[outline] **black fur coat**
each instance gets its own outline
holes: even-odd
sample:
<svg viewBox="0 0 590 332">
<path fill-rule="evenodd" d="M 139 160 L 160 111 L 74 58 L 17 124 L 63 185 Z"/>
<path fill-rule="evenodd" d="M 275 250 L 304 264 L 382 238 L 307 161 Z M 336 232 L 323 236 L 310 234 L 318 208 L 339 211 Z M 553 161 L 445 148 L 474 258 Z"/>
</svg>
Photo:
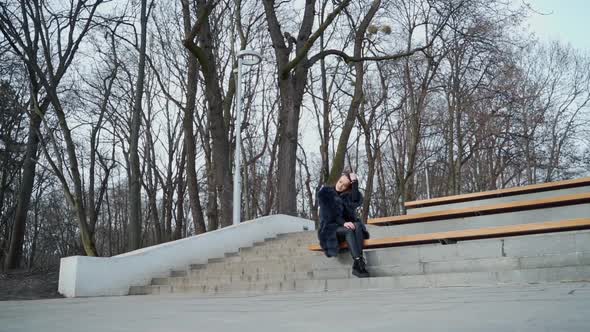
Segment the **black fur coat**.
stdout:
<svg viewBox="0 0 590 332">
<path fill-rule="evenodd" d="M 358 182 L 354 181 L 350 191 L 339 194 L 334 187 L 326 186 L 322 187 L 317 194 L 320 210 L 319 216 L 320 220 L 320 227 L 318 231 L 318 238 L 321 246 L 324 252 L 327 257 L 332 257 L 337 255 L 339 250 L 339 242 L 336 235 L 336 230 L 346 222 L 361 222 L 365 239 L 370 237 L 365 225 L 363 225 L 355 210 L 362 205 L 363 197 L 358 188 Z"/>
</svg>

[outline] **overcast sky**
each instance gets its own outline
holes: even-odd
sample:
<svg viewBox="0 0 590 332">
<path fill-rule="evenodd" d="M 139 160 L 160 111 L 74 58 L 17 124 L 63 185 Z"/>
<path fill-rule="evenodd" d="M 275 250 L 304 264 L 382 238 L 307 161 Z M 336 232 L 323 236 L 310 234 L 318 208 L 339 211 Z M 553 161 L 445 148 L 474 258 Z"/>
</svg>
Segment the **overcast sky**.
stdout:
<svg viewBox="0 0 590 332">
<path fill-rule="evenodd" d="M 588 35 L 590 31 L 590 0 L 520 0 L 529 4 L 536 10 L 546 15 L 533 14 L 528 20 L 530 30 L 543 40 L 553 40 L 557 39 L 567 43 L 571 43 L 573 47 L 590 52 L 590 38 Z"/>
</svg>

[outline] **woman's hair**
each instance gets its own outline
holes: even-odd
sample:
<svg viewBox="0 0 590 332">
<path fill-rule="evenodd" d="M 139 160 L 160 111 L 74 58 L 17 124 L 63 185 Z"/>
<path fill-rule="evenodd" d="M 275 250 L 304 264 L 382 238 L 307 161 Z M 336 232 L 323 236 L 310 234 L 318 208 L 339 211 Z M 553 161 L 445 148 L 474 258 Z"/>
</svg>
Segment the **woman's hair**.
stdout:
<svg viewBox="0 0 590 332">
<path fill-rule="evenodd" d="M 352 181 L 350 177 L 350 175 L 352 172 L 351 170 L 347 169 L 345 169 L 341 174 L 341 176 L 346 176 L 350 182 L 347 189 L 344 191 L 346 192 L 350 191 L 352 188 Z"/>
<path fill-rule="evenodd" d="M 352 173 L 348 170 L 344 170 L 341 175 L 344 176 L 345 176 L 352 182 L 350 178 L 350 173 Z"/>
</svg>

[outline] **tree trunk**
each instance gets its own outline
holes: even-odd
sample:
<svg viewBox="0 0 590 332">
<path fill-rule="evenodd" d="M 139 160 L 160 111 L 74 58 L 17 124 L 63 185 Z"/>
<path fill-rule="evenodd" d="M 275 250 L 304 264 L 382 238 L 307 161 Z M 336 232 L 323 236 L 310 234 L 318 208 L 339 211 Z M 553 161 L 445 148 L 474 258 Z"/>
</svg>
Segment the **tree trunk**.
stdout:
<svg viewBox="0 0 590 332">
<path fill-rule="evenodd" d="M 207 215 L 207 230 L 210 231 L 215 230 L 219 228 L 219 212 L 217 200 L 218 196 L 217 192 L 215 174 L 213 169 L 213 165 L 212 161 L 208 160 L 207 163 L 207 181 L 208 185 L 207 190 L 207 194 L 208 194 L 206 211 Z"/>
<path fill-rule="evenodd" d="M 302 94 L 293 95 L 294 91 L 290 84 L 302 84 L 299 82 L 290 82 L 290 80 L 281 80 L 279 84 L 281 92 L 282 107 L 279 113 L 279 123 L 278 130 L 279 134 L 278 151 L 278 158 L 277 162 L 278 170 L 277 180 L 278 184 L 277 196 L 278 202 L 277 208 L 279 213 L 290 215 L 297 215 L 296 199 L 296 174 L 298 130 Z"/>
<path fill-rule="evenodd" d="M 128 251 L 139 249 L 141 246 L 141 186 L 141 174 L 138 147 L 141 121 L 142 103 L 145 75 L 146 42 L 147 28 L 147 0 L 141 0 L 141 6 L 140 20 L 141 29 L 139 51 L 138 75 L 135 88 L 134 104 L 131 122 L 131 131 L 129 139 L 129 161 L 130 171 L 128 183 L 129 187 L 128 199 L 129 201 L 129 233 Z"/>
<path fill-rule="evenodd" d="M 11 234 L 10 243 L 4 265 L 5 269 L 14 269 L 20 266 L 22 258 L 22 252 L 26 226 L 26 220 L 33 188 L 35 176 L 36 161 L 39 141 L 38 133 L 40 132 L 41 116 L 35 112 L 31 112 L 30 116 L 29 133 L 23 167 L 23 179 L 17 200 L 17 205 L 13 229 Z"/>
<path fill-rule="evenodd" d="M 279 121 L 277 131 L 279 135 L 277 164 L 278 168 L 278 213 L 293 215 L 297 214 L 295 182 L 296 177 L 298 128 L 301 106 L 305 87 L 307 83 L 308 68 L 307 63 L 309 50 L 315 41 L 335 19 L 341 11 L 349 5 L 351 1 L 347 0 L 342 1 L 310 39 L 315 17 L 315 0 L 306 1 L 302 22 L 296 39 L 287 33 L 283 34 L 279 21 L 276 15 L 276 6 L 274 0 L 263 0 L 267 24 L 272 41 L 278 68 L 277 72 L 279 91 L 282 106 L 279 110 Z M 294 45 L 296 56 L 290 61 L 290 57 Z M 289 47 L 285 42 L 285 35 L 289 43 Z"/>
<path fill-rule="evenodd" d="M 356 76 L 354 92 L 352 100 L 339 139 L 336 152 L 332 164 L 327 183 L 331 185 L 335 185 L 343 171 L 346 152 L 350 135 L 354 126 L 358 111 L 364 98 L 363 88 L 365 72 L 364 67 L 364 62 L 358 60 L 354 65 Z M 368 12 L 363 19 L 355 33 L 354 52 L 354 58 L 361 58 L 363 54 L 362 49 L 366 31 L 368 27 L 380 6 L 381 0 L 374 0 Z"/>
<path fill-rule="evenodd" d="M 233 192 L 230 156 L 230 147 L 228 137 L 228 131 L 224 118 L 224 103 L 217 70 L 216 60 L 213 49 L 215 47 L 211 32 L 209 17 L 210 9 L 210 4 L 203 0 L 197 0 L 197 15 L 199 27 L 196 36 L 198 40 L 198 45 L 193 42 L 192 38 L 185 39 L 184 44 L 199 62 L 205 85 L 205 97 L 207 101 L 208 122 L 212 143 L 212 155 L 213 169 L 218 192 L 220 196 L 221 207 L 220 212 L 220 224 L 222 228 L 232 224 L 232 208 Z M 190 12 L 187 2 L 183 2 L 183 13 L 190 18 Z"/>
<path fill-rule="evenodd" d="M 186 160 L 186 154 L 182 151 L 181 160 L 179 166 L 178 174 L 177 179 L 177 202 L 175 224 L 175 228 L 173 233 L 172 240 L 177 240 L 183 237 L 184 208 L 185 183 L 183 178 L 184 176 L 184 171 Z"/>
<path fill-rule="evenodd" d="M 199 196 L 199 189 L 196 168 L 196 146 L 193 128 L 193 123 L 196 100 L 198 72 L 198 63 L 197 59 L 189 54 L 187 58 L 187 65 L 188 69 L 187 76 L 187 103 L 184 109 L 183 127 L 184 135 L 184 152 L 186 155 L 186 162 L 187 184 L 192 219 L 196 234 L 201 234 L 206 232 L 205 223 L 201 204 Z M 184 31 L 186 37 L 190 34 L 190 13 L 185 13 L 183 8 L 183 13 Z"/>
<path fill-rule="evenodd" d="M 36 205 L 34 214 L 33 235 L 30 252 L 28 264 L 28 268 L 31 269 L 33 268 L 35 260 L 37 246 L 39 231 L 39 210 L 38 206 L 39 204 L 38 202 L 41 195 L 40 196 L 41 191 L 40 187 L 38 193 L 36 196 Z"/>
</svg>

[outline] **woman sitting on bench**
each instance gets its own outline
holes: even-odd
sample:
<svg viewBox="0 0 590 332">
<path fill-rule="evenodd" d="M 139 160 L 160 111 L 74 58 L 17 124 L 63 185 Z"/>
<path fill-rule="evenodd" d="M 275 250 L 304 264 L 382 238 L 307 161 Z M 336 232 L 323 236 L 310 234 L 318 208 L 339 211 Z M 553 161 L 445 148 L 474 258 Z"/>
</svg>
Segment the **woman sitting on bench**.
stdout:
<svg viewBox="0 0 590 332">
<path fill-rule="evenodd" d="M 320 208 L 320 227 L 318 233 L 319 243 L 327 257 L 337 256 L 341 242 L 346 241 L 353 260 L 352 272 L 355 276 L 363 278 L 369 276 L 365 266 L 365 262 L 363 256 L 363 245 L 364 239 L 370 238 L 365 226 L 357 215 L 356 210 L 362 203 L 363 198 L 358 189 L 358 178 L 356 174 L 348 172 L 344 172 L 334 187 L 330 186 L 323 186 L 317 194 Z"/>
</svg>

